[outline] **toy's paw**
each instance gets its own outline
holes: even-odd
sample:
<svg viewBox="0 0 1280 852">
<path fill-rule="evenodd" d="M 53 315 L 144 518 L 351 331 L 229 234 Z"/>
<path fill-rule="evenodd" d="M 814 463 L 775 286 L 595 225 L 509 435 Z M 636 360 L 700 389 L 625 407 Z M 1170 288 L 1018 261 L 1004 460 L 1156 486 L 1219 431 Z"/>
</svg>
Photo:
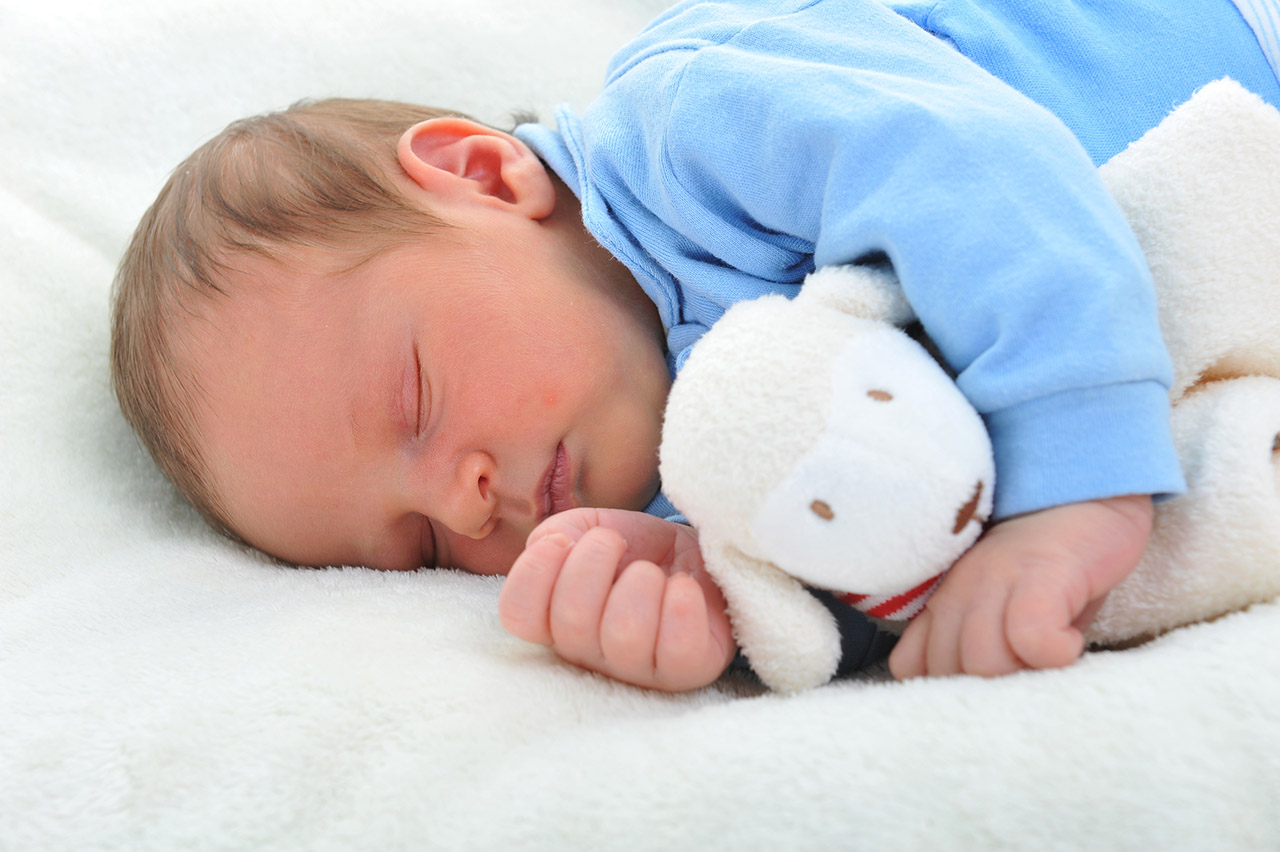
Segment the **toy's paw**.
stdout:
<svg viewBox="0 0 1280 852">
<path fill-rule="evenodd" d="M 1152 535 L 1139 567 L 1110 593 L 1086 637 L 1093 643 L 1111 644 L 1210 618 L 1280 595 L 1280 420 L 1280 379 L 1257 376 L 1209 384 L 1182 400 L 1173 408 L 1172 429 L 1189 486 L 1186 495 L 1157 504 Z"/>
<path fill-rule="evenodd" d="M 989 439 L 982 421 L 948 376 L 919 345 L 895 328 L 877 325 L 849 339 L 832 365 L 832 401 L 824 433 L 767 496 L 751 524 L 760 556 L 810 585 L 842 592 L 893 597 L 941 574 L 977 539 L 992 507 L 994 467 Z"/>
</svg>

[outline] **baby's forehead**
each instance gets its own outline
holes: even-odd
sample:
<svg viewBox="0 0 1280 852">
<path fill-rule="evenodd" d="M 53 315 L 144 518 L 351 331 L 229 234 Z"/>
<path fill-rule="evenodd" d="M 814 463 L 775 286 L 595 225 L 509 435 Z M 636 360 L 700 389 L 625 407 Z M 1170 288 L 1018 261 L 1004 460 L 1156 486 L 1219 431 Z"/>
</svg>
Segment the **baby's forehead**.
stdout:
<svg viewBox="0 0 1280 852">
<path fill-rule="evenodd" d="M 172 340 L 175 357 L 196 371 L 195 381 L 199 385 L 203 365 L 226 357 L 227 345 L 243 334 L 248 320 L 281 315 L 291 307 L 304 302 L 317 285 L 318 277 L 306 269 L 260 256 L 248 254 L 221 263 L 217 276 L 200 291 L 186 287 L 178 288 L 166 308 L 168 333 Z"/>
<path fill-rule="evenodd" d="M 180 307 L 171 326 L 175 333 L 175 350 L 188 350 L 187 363 L 198 372 L 216 368 L 217 362 L 249 357 L 270 358 L 273 350 L 279 350 L 285 339 L 322 339 L 335 336 L 351 322 L 378 294 L 379 259 L 393 253 L 403 243 L 392 240 L 372 240 L 360 247 L 317 245 L 293 246 L 270 252 L 246 251 L 222 261 L 220 278 L 203 298 L 187 296 L 191 303 Z"/>
<path fill-rule="evenodd" d="M 212 335 L 224 338 L 235 330 L 244 333 L 250 327 L 259 329 L 261 334 L 269 334 L 273 325 L 280 327 L 313 321 L 315 315 L 325 311 L 331 316 L 353 297 L 369 289 L 368 262 L 378 257 L 387 249 L 371 246 L 363 250 L 327 246 L 293 246 L 270 252 L 244 252 L 223 263 L 220 277 L 207 298 L 195 300 L 181 312 L 192 319 L 180 323 L 199 336 Z"/>
<path fill-rule="evenodd" d="M 363 249 L 317 245 L 283 245 L 261 250 L 239 252 L 225 260 L 215 288 L 217 297 L 210 301 L 215 309 L 220 301 L 249 302 L 264 310 L 281 309 L 301 301 L 309 301 L 335 288 L 360 286 L 359 270 L 382 252 L 372 245 Z"/>
</svg>

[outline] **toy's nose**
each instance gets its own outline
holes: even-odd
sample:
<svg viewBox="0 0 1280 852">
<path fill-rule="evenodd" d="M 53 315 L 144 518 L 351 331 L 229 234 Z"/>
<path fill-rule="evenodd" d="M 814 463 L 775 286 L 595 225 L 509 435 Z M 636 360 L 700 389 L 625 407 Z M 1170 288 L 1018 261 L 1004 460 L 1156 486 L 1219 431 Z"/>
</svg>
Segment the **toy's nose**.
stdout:
<svg viewBox="0 0 1280 852">
<path fill-rule="evenodd" d="M 959 534 L 973 518 L 977 510 L 982 492 L 983 488 L 983 483 L 980 479 L 977 483 L 973 494 L 969 501 L 962 506 L 957 513 L 953 530 L 953 534 Z"/>
<path fill-rule="evenodd" d="M 809 507 L 811 512 L 824 520 L 830 520 L 834 519 L 834 512 L 828 503 L 822 500 L 814 500 Z"/>
</svg>

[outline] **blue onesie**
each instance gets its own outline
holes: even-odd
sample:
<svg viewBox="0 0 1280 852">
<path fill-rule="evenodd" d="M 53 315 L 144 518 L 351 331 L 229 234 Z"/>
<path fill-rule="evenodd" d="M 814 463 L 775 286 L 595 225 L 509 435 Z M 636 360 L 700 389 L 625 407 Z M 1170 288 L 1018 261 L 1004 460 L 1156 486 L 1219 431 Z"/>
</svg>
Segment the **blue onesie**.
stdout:
<svg viewBox="0 0 1280 852">
<path fill-rule="evenodd" d="M 556 129 L 524 124 L 516 132 L 578 195 L 587 229 L 631 270 L 660 312 L 674 374 L 698 338 L 735 302 L 774 292 L 793 294 L 814 267 L 873 259 L 891 262 L 922 325 L 987 423 L 996 454 L 997 518 L 1070 502 L 1134 493 L 1173 494 L 1185 488 L 1170 436 L 1167 390 L 1172 371 L 1159 332 L 1150 275 L 1131 232 L 1097 175 L 1096 167 L 1135 140 L 1206 82 L 1228 75 L 1278 105 L 1280 86 L 1249 24 L 1230 0 L 902 0 L 698 0 L 670 9 L 613 58 L 602 93 L 580 116 L 560 107 Z"/>
</svg>

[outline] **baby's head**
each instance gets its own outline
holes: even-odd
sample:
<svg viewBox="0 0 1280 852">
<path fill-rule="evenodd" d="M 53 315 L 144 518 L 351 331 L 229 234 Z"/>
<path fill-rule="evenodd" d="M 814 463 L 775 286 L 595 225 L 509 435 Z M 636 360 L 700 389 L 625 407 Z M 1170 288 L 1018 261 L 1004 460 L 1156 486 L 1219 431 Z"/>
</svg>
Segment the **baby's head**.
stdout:
<svg viewBox="0 0 1280 852">
<path fill-rule="evenodd" d="M 410 105 L 371 101 L 325 101 L 235 123 L 181 164 L 145 215 L 121 264 L 113 299 L 112 378 L 123 411 L 163 471 L 212 524 L 288 562 L 402 568 L 441 564 L 487 573 L 504 573 L 532 528 L 549 513 L 577 505 L 641 508 L 655 492 L 661 411 L 669 383 L 657 314 L 628 272 L 584 232 L 575 198 L 518 139 L 456 115 Z"/>
</svg>

